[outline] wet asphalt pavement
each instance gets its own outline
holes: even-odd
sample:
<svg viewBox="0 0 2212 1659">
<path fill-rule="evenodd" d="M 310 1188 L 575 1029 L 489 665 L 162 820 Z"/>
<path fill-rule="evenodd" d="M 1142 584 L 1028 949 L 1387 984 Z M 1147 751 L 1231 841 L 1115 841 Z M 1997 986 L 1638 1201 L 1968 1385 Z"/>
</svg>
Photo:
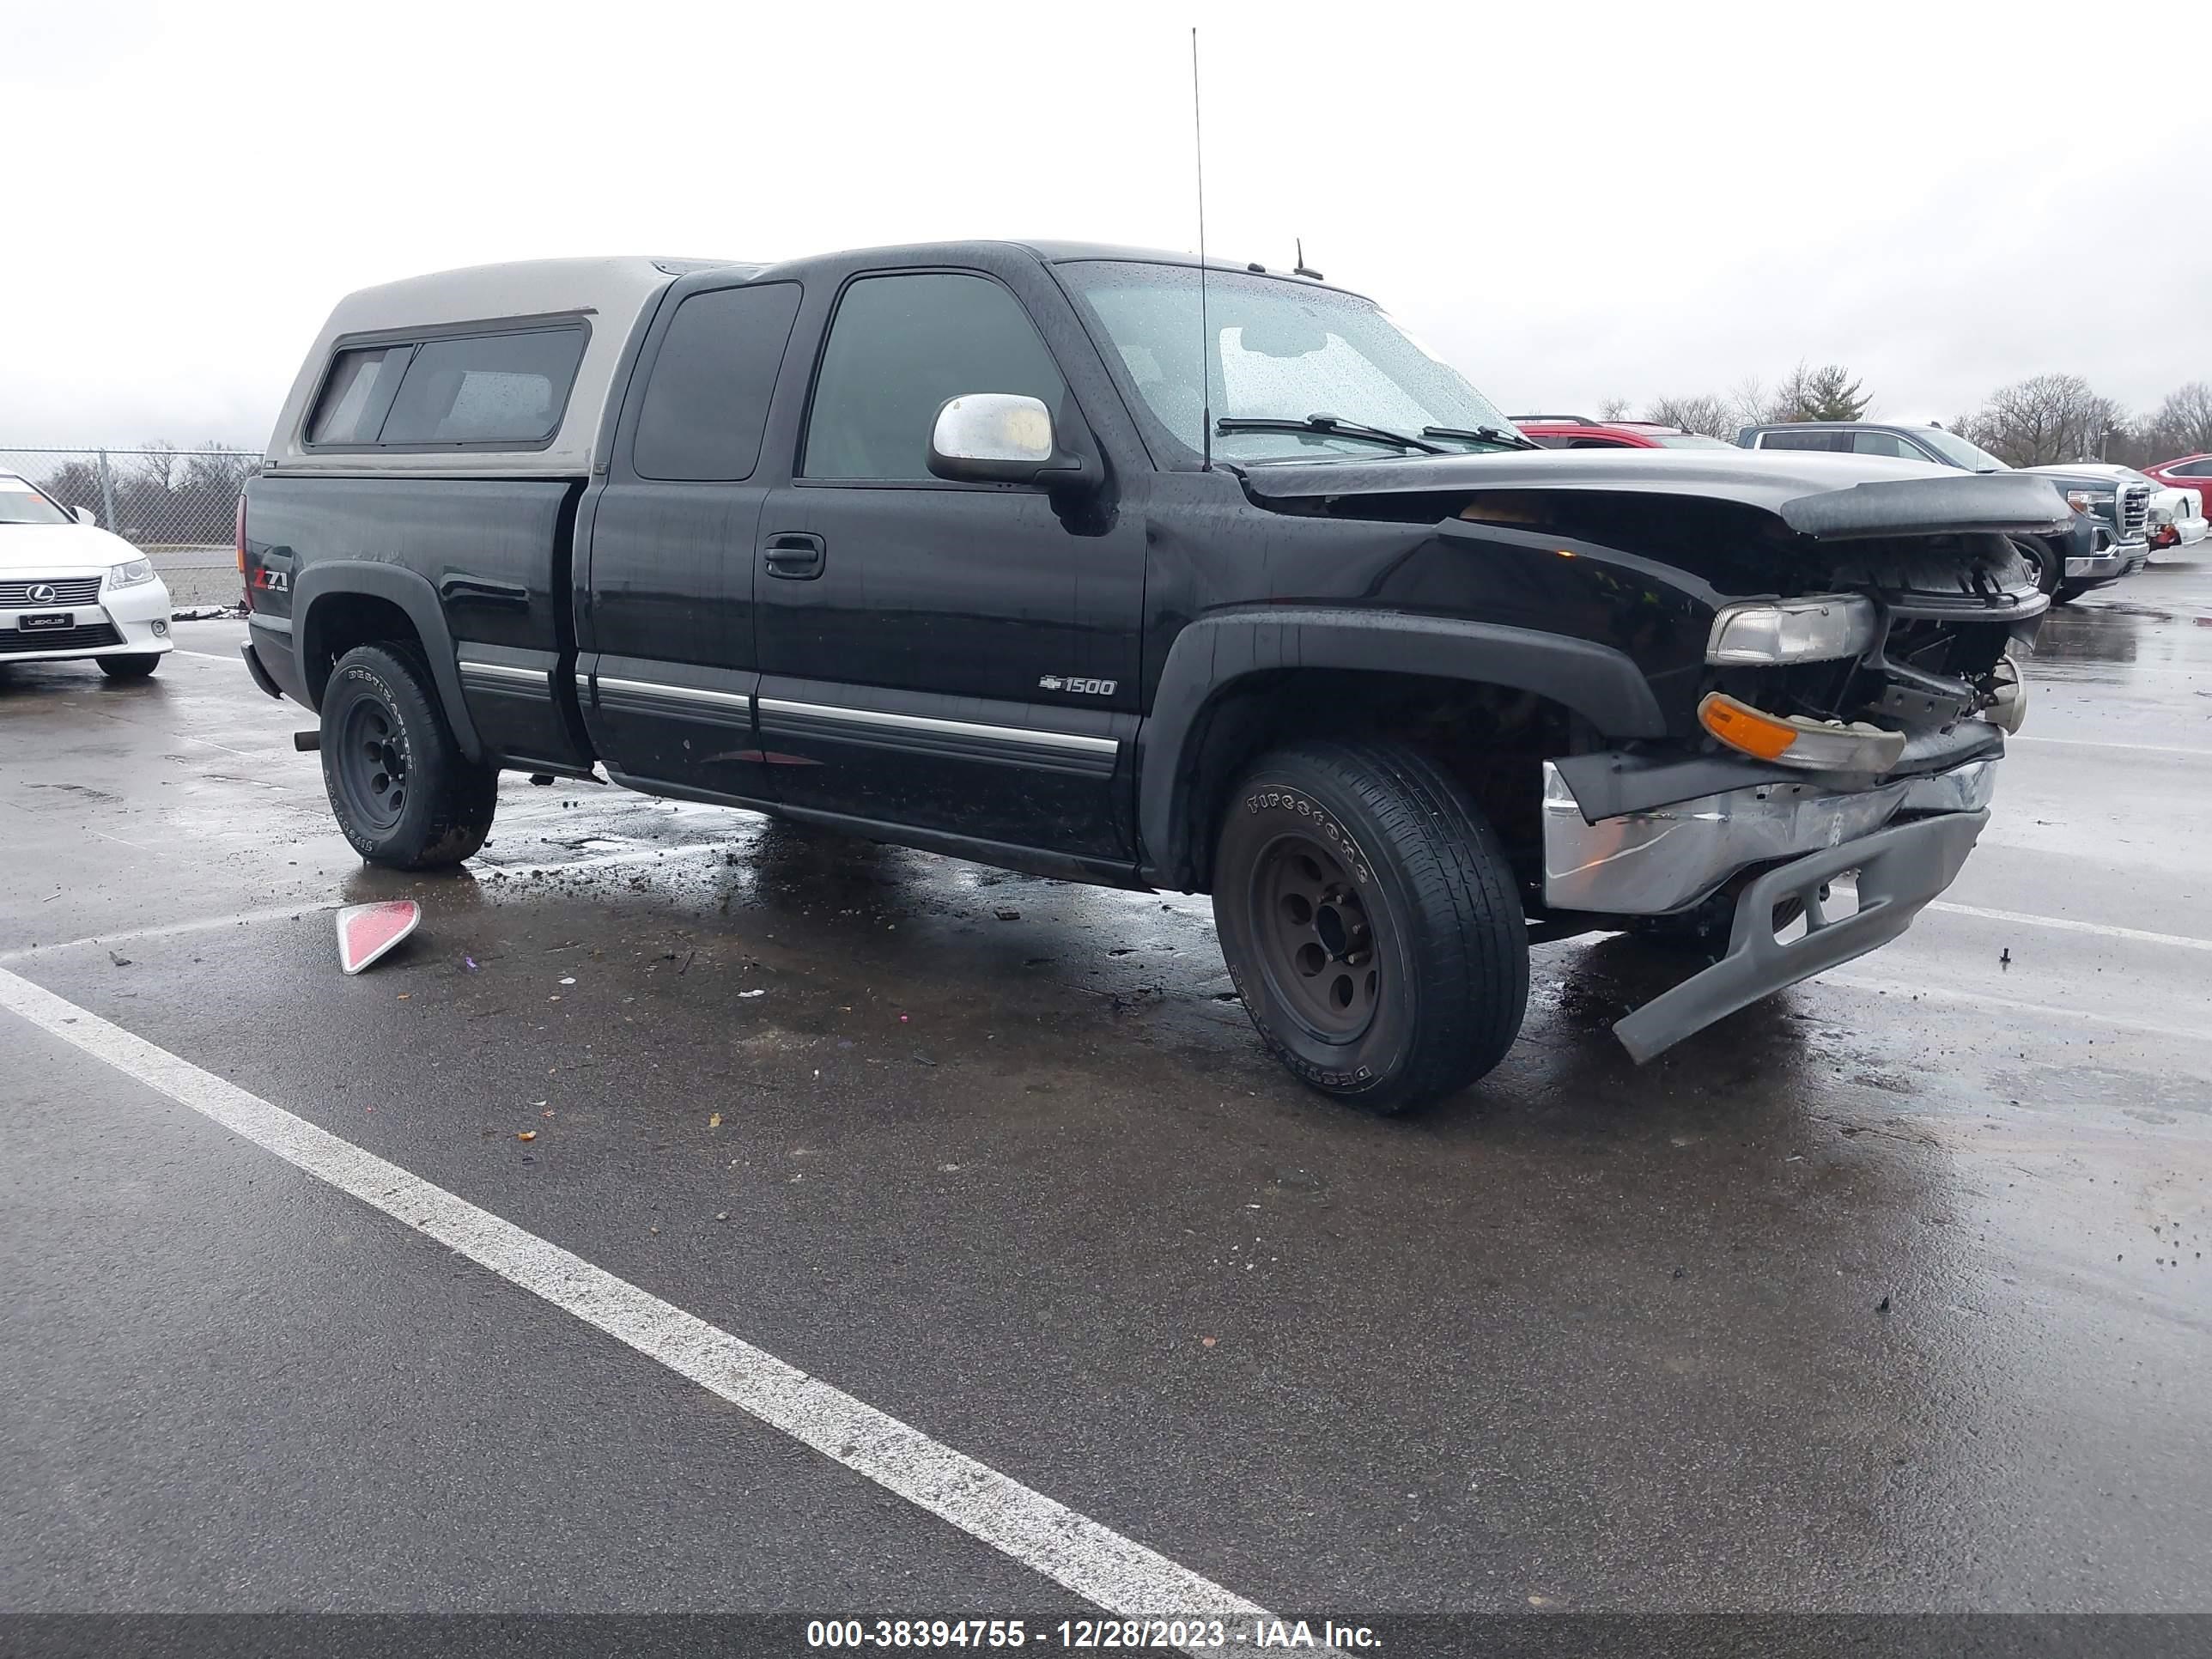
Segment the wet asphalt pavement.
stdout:
<svg viewBox="0 0 2212 1659">
<path fill-rule="evenodd" d="M 110 685 L 88 665 L 0 669 L 0 967 L 635 1284 L 1254 1601 L 1290 1615 L 1492 1610 L 2201 1610 L 2212 1595 L 2212 559 L 2158 566 L 2052 618 L 1989 833 L 1946 901 L 1891 948 L 1740 1014 L 1638 1071 L 1605 1026 L 1679 970 L 1626 939 L 1543 947 L 1524 1037 L 1485 1084 L 1412 1121 L 1370 1121 L 1304 1092 L 1267 1060 L 1232 1000 L 1204 900 L 1086 890 L 589 786 L 506 782 L 492 843 L 461 875 L 419 881 L 363 869 L 331 825 L 317 763 L 287 740 L 309 717 L 255 692 L 234 658 L 242 623 L 191 623 L 153 682 Z M 765 1609 L 802 1614 L 1081 1614 L 1073 1594 L 582 1323 L 8 1012 L 0 1020 L 0 1608 Z M 338 975 L 328 907 L 384 896 L 423 900 L 421 933 L 368 975 Z"/>
</svg>

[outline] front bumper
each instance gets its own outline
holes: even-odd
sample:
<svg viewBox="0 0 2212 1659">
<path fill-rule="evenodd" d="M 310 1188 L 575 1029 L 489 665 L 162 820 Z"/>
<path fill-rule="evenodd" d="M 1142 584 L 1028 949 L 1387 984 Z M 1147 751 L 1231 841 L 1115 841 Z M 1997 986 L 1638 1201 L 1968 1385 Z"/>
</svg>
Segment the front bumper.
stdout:
<svg viewBox="0 0 2212 1659">
<path fill-rule="evenodd" d="M 1916 915 L 1951 884 L 1988 820 L 1988 811 L 1947 812 L 1911 819 L 1767 871 L 1747 885 L 1737 905 L 1729 947 L 1720 961 L 1615 1023 L 1613 1031 L 1637 1063 L 1644 1063 L 1680 1040 L 1774 992 L 1870 952 L 1905 933 Z M 1856 871 L 1857 908 L 1849 916 L 1829 919 L 1821 907 L 1827 883 L 1848 871 Z M 1807 927 L 1802 936 L 1784 941 L 1772 928 L 1776 907 L 1794 898 L 1803 904 Z"/>
<path fill-rule="evenodd" d="M 1874 950 L 1902 933 L 1919 910 L 1950 884 L 1987 820 L 1998 761 L 1987 756 L 1942 770 L 1856 791 L 1838 791 L 1814 781 L 1768 781 L 1589 823 L 1557 766 L 1544 764 L 1545 902 L 1553 914 L 1647 918 L 1688 910 L 1748 873 L 1735 902 L 1730 939 L 1722 959 L 1615 1024 L 1614 1031 L 1638 1064 L 1751 1002 Z M 1847 871 L 1856 871 L 1857 910 L 1832 919 L 1823 908 L 1828 883 Z M 1775 933 L 1776 908 L 1792 899 L 1802 902 L 1807 925 L 1803 935 L 1784 943 Z"/>
<path fill-rule="evenodd" d="M 1835 793 L 1814 781 L 1762 783 L 1589 823 L 1558 767 L 1544 763 L 1545 902 L 1551 910 L 1641 916 L 1662 915 L 1688 908 L 1751 866 L 1834 848 L 1871 835 L 1903 813 L 1983 811 L 1994 796 L 1996 761 L 1984 757 L 1940 772 L 1854 792 Z"/>
<path fill-rule="evenodd" d="M 2148 561 L 2149 550 L 2148 541 L 2112 544 L 2095 555 L 2067 557 L 2064 561 L 2064 577 L 2069 582 L 2106 583 L 2136 573 Z"/>
<path fill-rule="evenodd" d="M 165 584 L 158 578 L 121 589 L 101 588 L 93 602 L 41 606 L 0 607 L 0 663 L 70 660 L 114 655 L 158 654 L 174 648 L 169 629 L 173 601 Z M 27 630 L 19 626 L 23 617 L 48 617 L 65 613 L 70 617 L 68 629 L 51 630 L 52 644 L 40 641 L 46 629 Z M 62 577 L 94 575 L 96 570 L 58 573 Z"/>
</svg>

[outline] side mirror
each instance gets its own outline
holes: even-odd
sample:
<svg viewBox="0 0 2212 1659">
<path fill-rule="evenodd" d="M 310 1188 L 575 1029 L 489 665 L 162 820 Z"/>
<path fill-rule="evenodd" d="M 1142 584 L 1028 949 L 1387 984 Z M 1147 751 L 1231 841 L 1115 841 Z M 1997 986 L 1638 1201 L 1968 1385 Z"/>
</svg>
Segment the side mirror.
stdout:
<svg viewBox="0 0 2212 1659">
<path fill-rule="evenodd" d="M 82 506 L 76 506 L 70 509 L 72 515 L 77 523 L 87 526 L 97 526 L 97 517 L 92 509 Z"/>
<path fill-rule="evenodd" d="M 1093 463 L 1061 447 L 1050 410 L 1042 400 L 1022 394 L 978 393 L 951 398 L 940 407 L 933 426 L 927 462 L 932 475 L 951 481 L 1041 484 L 1059 487 L 1090 483 L 1097 477 Z"/>
</svg>

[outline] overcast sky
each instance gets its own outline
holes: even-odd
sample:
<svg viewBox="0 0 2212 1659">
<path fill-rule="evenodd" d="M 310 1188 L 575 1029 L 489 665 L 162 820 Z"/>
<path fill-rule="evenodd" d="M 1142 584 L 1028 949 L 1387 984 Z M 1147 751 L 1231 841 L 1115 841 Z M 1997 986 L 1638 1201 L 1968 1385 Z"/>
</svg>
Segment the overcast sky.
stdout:
<svg viewBox="0 0 2212 1659">
<path fill-rule="evenodd" d="M 14 0 L 0 60 L 0 143 L 15 199 L 0 252 L 0 447 L 220 438 L 260 447 L 304 349 L 341 293 L 423 270 L 536 256 L 635 251 L 757 258 L 948 235 L 1073 236 L 1184 249 L 1194 246 L 1187 28 L 1202 26 L 1211 251 L 1287 266 L 1296 235 L 1329 278 L 1373 294 L 1507 409 L 1573 409 L 1777 379 L 1801 358 L 1850 364 L 1891 419 L 1949 418 L 2004 380 L 2064 369 L 2133 408 L 2212 372 L 2212 65 L 2197 6 L 1915 3 L 1390 5 L 350 5 Z"/>
</svg>

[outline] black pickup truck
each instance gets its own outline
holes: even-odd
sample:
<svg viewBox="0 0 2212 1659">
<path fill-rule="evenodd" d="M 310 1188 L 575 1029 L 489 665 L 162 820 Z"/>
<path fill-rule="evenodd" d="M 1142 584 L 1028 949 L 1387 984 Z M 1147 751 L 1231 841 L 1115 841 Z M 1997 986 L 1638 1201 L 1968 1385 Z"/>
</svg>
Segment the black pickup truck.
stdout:
<svg viewBox="0 0 2212 1659">
<path fill-rule="evenodd" d="M 2069 510 L 2047 480 L 1850 457 L 1721 451 L 1542 451 L 1365 298 L 1296 275 L 1103 246 L 984 243 L 917 246 L 761 265 L 617 258 L 483 266 L 369 289 L 342 301 L 307 357 L 239 514 L 255 680 L 319 712 L 319 752 L 336 817 L 366 860 L 406 869 L 458 863 L 485 840 L 500 771 L 593 777 L 1071 880 L 1212 893 L 1224 952 L 1258 1033 L 1310 1085 L 1370 1109 L 1391 1110 L 1460 1088 L 1500 1061 L 1522 1021 L 1532 942 L 1637 928 L 1692 945 L 1684 981 L 1615 1027 L 1639 1060 L 1747 1003 L 1893 939 L 1954 876 L 1986 819 L 1996 763 L 2026 706 L 2017 662 L 2048 602 L 2010 538 L 2063 528 Z"/>
</svg>

